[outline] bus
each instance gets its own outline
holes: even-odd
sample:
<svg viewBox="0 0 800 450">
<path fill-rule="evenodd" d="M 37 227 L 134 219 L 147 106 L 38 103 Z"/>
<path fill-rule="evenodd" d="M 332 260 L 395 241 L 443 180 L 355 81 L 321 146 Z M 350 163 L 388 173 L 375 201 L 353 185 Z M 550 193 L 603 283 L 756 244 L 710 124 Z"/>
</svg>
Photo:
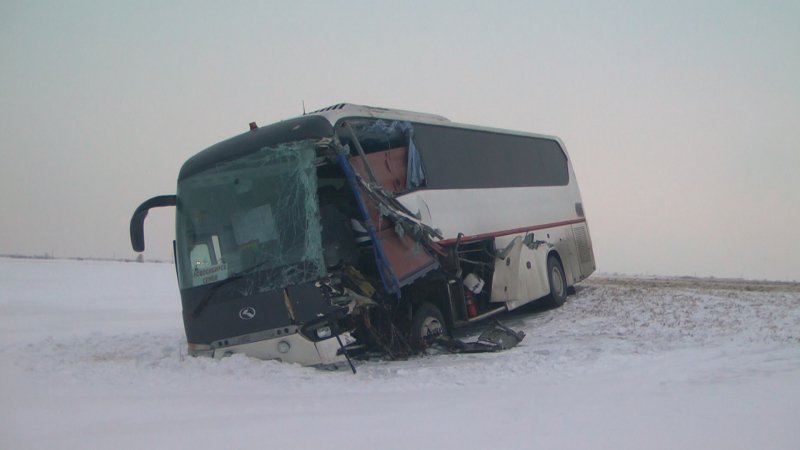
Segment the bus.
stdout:
<svg viewBox="0 0 800 450">
<path fill-rule="evenodd" d="M 236 353 L 318 367 L 337 367 L 359 352 L 376 352 L 394 356 L 414 354 L 454 330 L 537 300 L 555 308 L 563 304 L 572 287 L 595 271 L 595 262 L 585 213 L 573 167 L 562 142 L 557 137 L 460 124 L 437 115 L 349 104 L 338 104 L 264 127 L 252 123 L 246 132 L 209 147 L 187 160 L 179 171 L 176 194 L 153 197 L 136 208 L 130 223 L 132 248 L 144 252 L 144 221 L 150 208 L 176 206 L 174 254 L 189 355 L 219 357 Z"/>
</svg>

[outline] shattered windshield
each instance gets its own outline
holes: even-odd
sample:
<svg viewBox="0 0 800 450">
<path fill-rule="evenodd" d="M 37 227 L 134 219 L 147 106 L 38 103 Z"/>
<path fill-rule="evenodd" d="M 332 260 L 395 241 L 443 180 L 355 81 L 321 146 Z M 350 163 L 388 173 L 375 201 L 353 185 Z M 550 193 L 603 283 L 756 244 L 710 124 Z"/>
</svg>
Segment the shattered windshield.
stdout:
<svg viewBox="0 0 800 450">
<path fill-rule="evenodd" d="M 178 182 L 176 237 L 179 282 L 182 289 L 216 282 L 251 272 L 265 272 L 259 279 L 258 291 L 266 291 L 304 282 L 324 276 L 325 272 L 321 246 L 321 230 L 318 216 L 317 181 L 314 163 L 315 141 L 307 140 L 266 147 L 240 158 L 216 164 L 211 168 Z"/>
</svg>

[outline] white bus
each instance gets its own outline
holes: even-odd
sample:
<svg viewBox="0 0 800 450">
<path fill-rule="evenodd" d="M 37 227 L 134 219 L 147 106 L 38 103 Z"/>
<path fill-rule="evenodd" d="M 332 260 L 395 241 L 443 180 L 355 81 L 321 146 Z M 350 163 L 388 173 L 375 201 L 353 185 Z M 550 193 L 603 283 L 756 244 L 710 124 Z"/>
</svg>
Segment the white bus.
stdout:
<svg viewBox="0 0 800 450">
<path fill-rule="evenodd" d="M 247 132 L 207 148 L 185 162 L 179 174 L 176 195 L 158 196 L 143 203 L 130 219 L 133 250 L 144 251 L 143 222 L 150 207 L 176 206 L 175 258 L 189 354 L 219 357 L 234 353 L 317 366 L 337 365 L 359 350 L 399 356 L 424 348 L 438 335 L 539 299 L 556 308 L 564 303 L 569 289 L 596 269 L 585 213 L 572 165 L 561 141 L 556 137 L 458 124 L 436 115 L 347 104 L 340 104 L 264 127 L 252 123 Z"/>
</svg>

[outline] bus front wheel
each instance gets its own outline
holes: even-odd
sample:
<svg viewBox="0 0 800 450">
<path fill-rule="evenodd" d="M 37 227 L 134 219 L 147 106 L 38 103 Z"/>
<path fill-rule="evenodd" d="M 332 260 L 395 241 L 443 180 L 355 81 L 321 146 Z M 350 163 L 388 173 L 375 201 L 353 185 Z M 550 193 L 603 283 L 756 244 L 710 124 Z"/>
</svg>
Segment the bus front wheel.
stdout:
<svg viewBox="0 0 800 450">
<path fill-rule="evenodd" d="M 438 337 L 447 334 L 446 326 L 441 311 L 434 305 L 426 302 L 421 304 L 413 315 L 411 326 L 410 343 L 414 350 L 421 351 L 431 346 Z"/>
</svg>

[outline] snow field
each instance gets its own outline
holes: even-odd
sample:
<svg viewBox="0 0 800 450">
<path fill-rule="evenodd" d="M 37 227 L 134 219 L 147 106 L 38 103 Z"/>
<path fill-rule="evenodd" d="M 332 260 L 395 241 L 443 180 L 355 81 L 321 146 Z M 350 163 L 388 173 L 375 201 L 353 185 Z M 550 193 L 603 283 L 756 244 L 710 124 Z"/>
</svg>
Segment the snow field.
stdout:
<svg viewBox="0 0 800 450">
<path fill-rule="evenodd" d="M 174 269 L 166 264 L 18 260 L 0 259 L 0 386 L 0 448 L 334 448 L 673 448 L 778 449 L 799 448 L 800 430 L 795 424 L 800 412 L 800 288 L 797 284 L 685 279 L 650 279 L 595 276 L 584 282 L 561 309 L 546 311 L 529 308 L 500 318 L 506 325 L 524 330 L 528 336 L 516 349 L 494 354 L 460 355 L 441 354 L 402 361 L 359 362 L 356 376 L 347 371 L 328 372 L 239 356 L 218 360 L 187 357 Z"/>
</svg>

